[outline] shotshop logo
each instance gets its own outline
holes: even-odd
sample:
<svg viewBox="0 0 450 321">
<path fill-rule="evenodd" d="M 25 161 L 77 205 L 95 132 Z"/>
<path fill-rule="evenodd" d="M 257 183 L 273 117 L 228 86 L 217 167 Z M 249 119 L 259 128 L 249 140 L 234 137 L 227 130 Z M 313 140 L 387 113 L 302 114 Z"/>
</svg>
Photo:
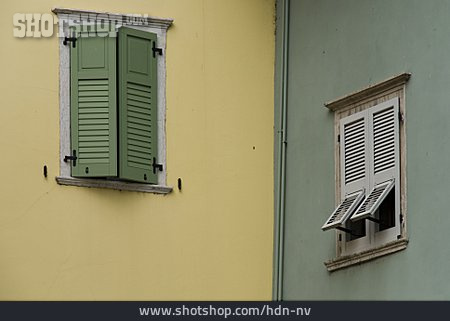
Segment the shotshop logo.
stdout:
<svg viewBox="0 0 450 321">
<path fill-rule="evenodd" d="M 53 15 L 49 14 L 29 13 L 27 14 L 17 13 L 13 15 L 13 23 L 14 27 L 13 32 L 14 37 L 20 37 L 18 38 L 29 37 L 39 38 L 44 37 L 49 37 L 53 36 L 54 32 L 54 27 L 57 23 L 56 19 Z"/>
<path fill-rule="evenodd" d="M 47 13 L 15 13 L 13 16 L 13 36 L 20 38 L 46 38 L 55 36 L 62 38 L 73 32 L 94 32 L 101 36 L 110 36 L 114 37 L 116 35 L 115 30 L 122 25 L 148 25 L 148 14 L 129 14 L 125 15 L 107 14 L 70 14 L 68 18 L 61 21 L 54 15 Z"/>
</svg>

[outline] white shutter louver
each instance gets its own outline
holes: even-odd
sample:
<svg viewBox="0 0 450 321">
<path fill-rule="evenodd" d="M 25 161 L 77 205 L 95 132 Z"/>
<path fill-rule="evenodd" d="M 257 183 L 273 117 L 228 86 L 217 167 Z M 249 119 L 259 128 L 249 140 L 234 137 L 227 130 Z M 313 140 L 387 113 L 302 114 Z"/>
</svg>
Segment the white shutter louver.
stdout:
<svg viewBox="0 0 450 321">
<path fill-rule="evenodd" d="M 395 121 L 396 115 L 393 105 L 392 107 L 373 114 L 373 154 L 374 158 L 373 165 L 374 175 L 385 170 L 395 167 Z"/>
<path fill-rule="evenodd" d="M 344 124 L 344 133 L 343 137 L 344 147 L 344 172 L 345 184 L 347 184 L 356 181 L 365 177 L 365 160 L 366 156 L 365 135 L 365 118 L 361 118 L 356 121 L 349 124 Z"/>
</svg>

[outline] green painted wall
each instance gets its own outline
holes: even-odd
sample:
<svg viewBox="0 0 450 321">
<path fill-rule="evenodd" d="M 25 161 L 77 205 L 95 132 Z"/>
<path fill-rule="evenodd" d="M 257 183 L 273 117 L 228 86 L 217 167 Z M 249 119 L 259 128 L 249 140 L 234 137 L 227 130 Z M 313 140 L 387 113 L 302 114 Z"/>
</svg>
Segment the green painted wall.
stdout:
<svg viewBox="0 0 450 321">
<path fill-rule="evenodd" d="M 450 299 L 450 284 L 447 280 L 450 270 L 450 213 L 448 205 L 450 181 L 450 89 L 450 1 L 388 0 L 373 1 L 365 0 L 292 0 L 290 11 L 288 98 L 288 129 L 284 282 L 283 299 Z M 320 227 L 334 206 L 333 114 L 323 107 L 323 103 L 405 71 L 413 73 L 406 90 L 407 168 L 407 225 L 410 242 L 406 250 L 377 260 L 331 273 L 327 272 L 323 262 L 335 256 L 334 232 L 321 232 Z"/>
</svg>

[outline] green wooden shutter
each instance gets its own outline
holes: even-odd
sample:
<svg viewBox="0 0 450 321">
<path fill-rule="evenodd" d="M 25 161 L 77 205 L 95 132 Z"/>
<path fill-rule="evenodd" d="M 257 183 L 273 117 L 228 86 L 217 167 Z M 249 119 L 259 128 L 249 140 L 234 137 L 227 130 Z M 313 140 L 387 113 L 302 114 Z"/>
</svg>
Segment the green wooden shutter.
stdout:
<svg viewBox="0 0 450 321">
<path fill-rule="evenodd" d="M 157 158 L 157 101 L 156 97 L 157 71 L 157 62 L 152 50 L 153 43 L 156 47 L 157 36 L 152 33 L 121 27 L 119 31 L 119 117 L 119 177 L 123 179 L 157 184 L 157 172 L 152 164 Z"/>
<path fill-rule="evenodd" d="M 89 30 L 84 33 L 78 31 L 75 49 L 70 43 L 71 93 L 71 141 L 72 153 L 78 157 L 72 164 L 72 177 L 96 177 L 117 176 L 117 122 L 116 87 L 116 38 L 106 36 L 107 34 L 96 34 Z"/>
</svg>

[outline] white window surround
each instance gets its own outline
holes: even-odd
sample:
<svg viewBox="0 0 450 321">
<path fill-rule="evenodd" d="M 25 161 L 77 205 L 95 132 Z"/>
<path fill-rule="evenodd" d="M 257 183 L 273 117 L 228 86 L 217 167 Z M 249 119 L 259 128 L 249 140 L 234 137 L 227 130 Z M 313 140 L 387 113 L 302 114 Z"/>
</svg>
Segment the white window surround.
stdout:
<svg viewBox="0 0 450 321">
<path fill-rule="evenodd" d="M 57 184 L 86 187 L 107 188 L 112 189 L 166 194 L 172 192 L 172 187 L 167 186 L 166 178 L 167 174 L 166 163 L 166 132 L 165 128 L 166 116 L 166 64 L 165 55 L 167 31 L 174 19 L 170 19 L 142 16 L 134 20 L 132 15 L 73 9 L 55 8 L 51 11 L 58 16 L 59 24 L 59 35 L 69 35 L 68 26 L 76 25 L 79 20 L 94 22 L 98 19 L 108 22 L 114 23 L 116 27 L 125 26 L 157 34 L 157 46 L 163 49 L 163 55 L 157 55 L 157 82 L 158 147 L 158 160 L 163 166 L 163 171 L 158 172 L 158 184 L 156 185 L 129 182 L 116 180 L 83 178 L 77 178 L 71 177 L 71 163 L 63 161 L 64 157 L 71 154 L 70 125 L 70 54 L 69 45 L 63 45 L 63 37 L 59 37 L 59 54 L 60 58 L 59 67 L 60 142 L 60 174 L 56 178 Z"/>
<path fill-rule="evenodd" d="M 340 128 L 339 124 L 341 119 L 350 115 L 366 110 L 379 104 L 394 98 L 399 98 L 399 110 L 404 120 L 399 122 L 400 152 L 400 213 L 401 217 L 400 232 L 396 238 L 391 237 L 381 242 L 375 242 L 371 245 L 364 244 L 359 250 L 353 251 L 346 250 L 347 243 L 344 232 L 336 231 L 336 257 L 324 263 L 328 270 L 330 272 L 367 261 L 406 249 L 408 241 L 406 227 L 406 146 L 405 141 L 406 137 L 405 118 L 405 86 L 410 77 L 410 73 L 403 73 L 354 93 L 327 103 L 324 106 L 335 113 L 335 130 L 336 142 L 339 134 Z M 336 201 L 341 199 L 340 155 L 339 143 L 336 143 L 335 153 L 335 166 Z M 367 240 L 370 238 L 362 238 Z"/>
</svg>

